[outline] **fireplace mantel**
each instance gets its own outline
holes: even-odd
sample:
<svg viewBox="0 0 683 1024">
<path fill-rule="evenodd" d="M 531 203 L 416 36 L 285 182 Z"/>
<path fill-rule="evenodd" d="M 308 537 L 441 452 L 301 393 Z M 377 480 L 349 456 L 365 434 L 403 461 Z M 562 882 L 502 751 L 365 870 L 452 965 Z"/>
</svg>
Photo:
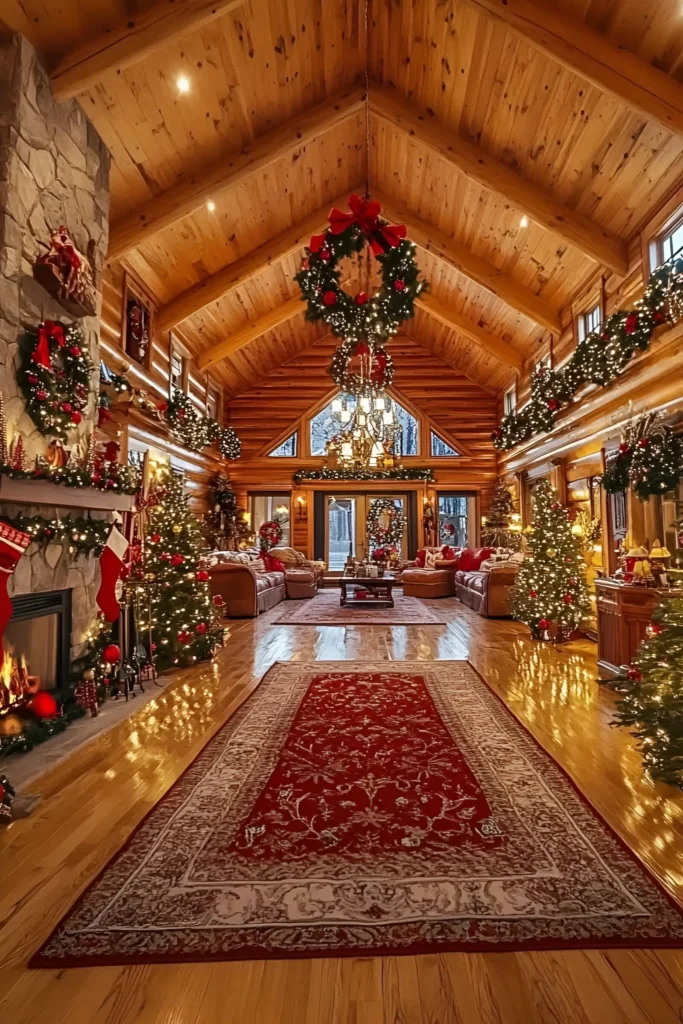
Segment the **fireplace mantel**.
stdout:
<svg viewBox="0 0 683 1024">
<path fill-rule="evenodd" d="M 19 479 L 3 476 L 0 479 L 0 502 L 4 502 L 31 506 L 38 505 L 86 510 L 111 511 L 123 512 L 133 510 L 136 496 L 105 491 L 89 487 L 69 487 L 44 480 Z"/>
</svg>

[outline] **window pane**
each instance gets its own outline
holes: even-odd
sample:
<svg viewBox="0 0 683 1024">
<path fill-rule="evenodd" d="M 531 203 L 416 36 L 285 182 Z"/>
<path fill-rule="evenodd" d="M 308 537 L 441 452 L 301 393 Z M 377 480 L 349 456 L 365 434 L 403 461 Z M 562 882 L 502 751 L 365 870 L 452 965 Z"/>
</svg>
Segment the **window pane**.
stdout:
<svg viewBox="0 0 683 1024">
<path fill-rule="evenodd" d="M 439 544 L 448 544 L 454 547 L 467 547 L 467 497 L 462 495 L 439 495 L 438 502 Z"/>
<path fill-rule="evenodd" d="M 252 524 L 252 531 L 258 536 L 258 530 L 265 521 L 275 521 L 279 522 L 283 532 L 283 536 L 278 546 L 290 546 L 290 518 L 291 498 L 289 494 L 260 494 L 252 496 L 251 502 Z"/>
<path fill-rule="evenodd" d="M 298 436 L 296 432 L 278 446 L 275 450 L 269 453 L 269 457 L 296 457 L 297 451 L 297 444 Z"/>
<path fill-rule="evenodd" d="M 506 415 L 510 415 L 515 411 L 516 403 L 516 388 L 514 387 L 505 392 L 504 409 Z"/>
<path fill-rule="evenodd" d="M 456 457 L 460 454 L 433 432 L 431 432 L 431 455 L 434 457 Z"/>
<path fill-rule="evenodd" d="M 683 247 L 683 225 L 680 225 L 673 233 L 671 237 L 671 255 L 676 256 Z"/>
<path fill-rule="evenodd" d="M 396 402 L 392 402 L 394 411 L 398 424 L 398 428 L 395 441 L 394 454 L 404 456 L 414 456 L 418 454 L 418 424 L 416 419 L 406 410 Z"/>
<path fill-rule="evenodd" d="M 332 407 L 341 400 L 344 404 L 346 409 L 350 414 L 355 408 L 356 400 L 354 396 L 341 394 L 310 420 L 310 430 L 311 456 L 324 456 L 326 452 L 326 445 L 329 440 L 345 428 L 345 424 L 342 420 L 342 413 Z"/>
</svg>

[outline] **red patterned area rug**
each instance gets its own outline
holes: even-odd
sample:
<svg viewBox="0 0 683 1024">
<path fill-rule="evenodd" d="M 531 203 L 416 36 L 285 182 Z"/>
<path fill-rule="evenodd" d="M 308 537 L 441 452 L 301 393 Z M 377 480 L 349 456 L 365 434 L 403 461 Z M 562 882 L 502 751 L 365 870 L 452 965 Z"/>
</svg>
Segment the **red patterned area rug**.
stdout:
<svg viewBox="0 0 683 1024">
<path fill-rule="evenodd" d="M 340 590 L 320 590 L 312 599 L 285 602 L 283 614 L 273 620 L 274 624 L 307 625 L 433 625 L 446 624 L 448 620 L 438 606 L 440 602 L 436 600 L 431 604 L 414 597 L 407 597 L 394 591 L 395 608 L 383 608 L 376 606 L 363 607 L 360 601 L 352 607 L 340 606 Z"/>
<path fill-rule="evenodd" d="M 234 959 L 575 948 L 681 946 L 683 939 L 683 912 L 575 789 L 571 781 L 467 663 L 279 663 L 151 812 L 56 929 L 30 965 L 51 967 Z"/>
</svg>

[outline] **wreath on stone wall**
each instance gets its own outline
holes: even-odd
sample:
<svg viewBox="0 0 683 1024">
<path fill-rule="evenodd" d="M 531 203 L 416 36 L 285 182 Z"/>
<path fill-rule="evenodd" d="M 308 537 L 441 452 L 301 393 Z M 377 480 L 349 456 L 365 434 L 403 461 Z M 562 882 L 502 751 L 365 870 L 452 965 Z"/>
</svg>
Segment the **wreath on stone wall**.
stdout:
<svg viewBox="0 0 683 1024">
<path fill-rule="evenodd" d="M 42 434 L 66 440 L 68 433 L 80 424 L 90 396 L 94 366 L 85 348 L 85 339 L 81 326 L 74 324 L 65 326 L 46 319 L 36 330 L 27 329 L 20 343 L 20 365 L 17 375 L 17 380 L 26 404 L 27 412 Z"/>
<path fill-rule="evenodd" d="M 419 279 L 419 271 L 414 256 L 415 245 L 407 239 L 405 225 L 391 226 L 379 216 L 381 208 L 379 203 L 353 195 L 349 198 L 350 213 L 333 208 L 329 216 L 330 226 L 326 233 L 311 237 L 296 280 L 307 303 L 306 318 L 311 321 L 324 320 L 336 336 L 353 341 L 364 339 L 373 344 L 392 336 L 403 321 L 414 316 L 414 300 L 426 287 L 426 282 Z M 361 253 L 368 244 L 381 269 L 381 287 L 379 292 L 371 297 L 362 290 L 352 296 L 347 294 L 340 284 L 340 263 L 344 259 Z"/>
<path fill-rule="evenodd" d="M 399 549 L 402 541 L 405 525 L 405 516 L 401 510 L 391 498 L 379 498 L 371 500 L 366 522 L 366 530 L 371 548 L 381 547 Z M 389 522 L 384 523 L 387 517 Z"/>
</svg>

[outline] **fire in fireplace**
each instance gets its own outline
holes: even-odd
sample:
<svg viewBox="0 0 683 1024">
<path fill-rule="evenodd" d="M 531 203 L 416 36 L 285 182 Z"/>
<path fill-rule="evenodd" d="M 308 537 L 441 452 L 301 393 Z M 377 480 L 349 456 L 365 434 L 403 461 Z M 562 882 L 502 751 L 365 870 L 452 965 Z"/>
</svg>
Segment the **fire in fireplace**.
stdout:
<svg viewBox="0 0 683 1024">
<path fill-rule="evenodd" d="M 51 691 L 58 699 L 67 695 L 69 681 L 71 632 L 71 590 L 60 590 L 17 596 L 12 601 L 13 613 L 4 635 L 5 656 L 0 671 L 0 714 L 7 711 L 10 705 L 28 701 L 39 689 Z"/>
<path fill-rule="evenodd" d="M 27 703 L 31 698 L 41 687 L 41 680 L 39 676 L 29 674 L 26 660 L 23 655 L 16 657 L 13 648 L 6 646 L 0 671 L 0 715 Z"/>
</svg>

